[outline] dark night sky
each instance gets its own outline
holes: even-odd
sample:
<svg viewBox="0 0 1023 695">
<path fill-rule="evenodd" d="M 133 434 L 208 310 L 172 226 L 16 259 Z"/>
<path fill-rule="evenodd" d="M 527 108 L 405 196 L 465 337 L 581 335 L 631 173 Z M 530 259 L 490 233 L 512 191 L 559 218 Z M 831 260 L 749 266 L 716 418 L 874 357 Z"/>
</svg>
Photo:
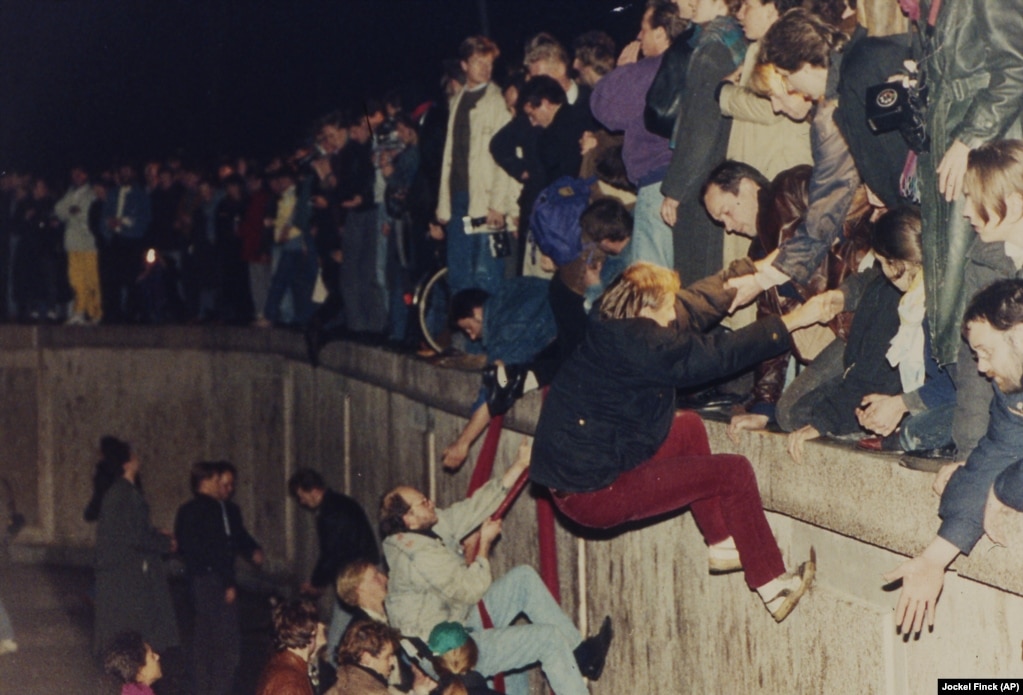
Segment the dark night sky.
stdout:
<svg viewBox="0 0 1023 695">
<path fill-rule="evenodd" d="M 538 30 L 549 30 L 566 43 L 589 29 L 605 29 L 620 43 L 634 36 L 642 3 L 623 0 L 357 0 L 272 2 L 209 0 L 0 0 L 0 165 L 60 175 L 74 159 L 104 167 L 123 157 L 138 161 L 179 151 L 187 157 L 204 162 L 220 154 L 266 155 L 297 144 L 317 115 L 399 85 L 432 97 L 443 58 L 454 57 L 461 38 L 483 30 L 484 15 L 502 51 L 497 73 L 508 61 L 520 62 L 523 41 Z M 611 12 L 618 5 L 628 5 L 626 12 Z"/>
</svg>

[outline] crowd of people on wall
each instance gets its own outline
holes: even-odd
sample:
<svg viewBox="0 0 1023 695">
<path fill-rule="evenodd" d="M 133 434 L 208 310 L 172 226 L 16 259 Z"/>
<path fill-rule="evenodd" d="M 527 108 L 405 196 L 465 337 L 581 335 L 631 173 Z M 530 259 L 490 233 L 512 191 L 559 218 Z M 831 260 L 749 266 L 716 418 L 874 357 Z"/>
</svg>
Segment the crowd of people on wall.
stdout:
<svg viewBox="0 0 1023 695">
<path fill-rule="evenodd" d="M 817 557 L 786 564 L 764 515 L 752 465 L 744 456 L 711 452 L 702 419 L 688 410 L 725 412 L 731 439 L 768 427 L 788 433 L 788 451 L 801 464 L 806 441 L 826 437 L 869 452 L 898 454 L 906 467 L 935 472 L 941 527 L 927 548 L 886 575 L 902 585 L 895 622 L 904 634 L 932 625 L 946 567 L 986 535 L 999 544 L 1018 541 L 1023 520 L 1023 154 L 1023 2 L 901 0 L 910 34 L 878 38 L 857 23 L 855 0 L 648 0 L 634 41 L 620 48 L 603 32 L 582 33 L 569 48 L 548 32 L 529 38 L 517 67 L 495 77 L 500 48 L 485 35 L 465 38 L 442 78 L 443 97 L 407 109 L 396 93 L 324 116 L 314 125 L 308 146 L 259 165 L 245 158 L 226 159 L 209 172 L 175 158 L 97 173 L 76 165 L 63 192 L 42 178 L 10 173 L 0 179 L 0 310 L 10 320 L 33 322 L 216 322 L 301 328 L 313 359 L 329 336 L 420 348 L 408 301 L 414 282 L 428 270 L 446 264 L 451 295 L 450 321 L 466 363 L 483 368 L 482 389 L 465 428 L 443 454 L 446 469 L 461 467 L 474 440 L 526 390 L 549 385 L 532 448 L 524 446 L 513 468 L 465 502 L 440 510 L 421 491 L 402 485 L 386 495 L 379 510 L 385 574 L 376 548 L 338 562 L 331 521 L 320 528 L 321 561 L 307 588 L 312 596 L 338 581 L 330 641 L 336 692 L 487 692 L 484 680 L 538 661 L 557 692 L 586 692 L 582 677 L 599 677 L 613 633 L 608 622 L 591 638 L 579 634 L 529 567 L 493 580 L 487 557 L 501 524 L 487 518 L 522 471 L 548 492 L 561 513 L 583 527 L 610 528 L 689 506 L 706 541 L 710 573 L 741 571 L 774 619 L 784 620 L 813 583 Z M 186 554 L 197 609 L 230 624 L 232 574 L 190 542 L 189 519 L 217 527 L 234 473 L 215 461 L 192 470 L 197 501 L 182 508 L 175 536 L 151 530 L 131 452 L 116 451 L 121 466 L 97 508 L 97 604 L 108 590 L 124 596 L 123 554 L 108 543 L 129 542 L 145 578 L 172 547 Z M 308 605 L 291 603 L 275 611 L 276 650 L 260 693 L 308 691 L 276 685 L 305 672 L 323 636 Z M 122 627 L 136 628 L 130 684 L 154 677 L 149 655 L 175 643 L 151 609 L 152 626 L 96 620 L 98 647 Z M 293 479 L 290 492 L 310 510 L 343 509 L 317 474 Z M 237 662 L 231 654 L 192 665 L 216 693 Z M 482 600 L 498 623 L 524 612 L 531 624 L 488 631 L 476 606 Z M 258 544 L 245 534 L 218 551 L 263 561 Z M 478 527 L 482 549 L 471 563 L 461 556 L 460 538 Z M 419 638 L 424 660 L 410 659 L 400 636 Z M 223 524 L 244 531 L 240 520 L 223 511 Z"/>
</svg>

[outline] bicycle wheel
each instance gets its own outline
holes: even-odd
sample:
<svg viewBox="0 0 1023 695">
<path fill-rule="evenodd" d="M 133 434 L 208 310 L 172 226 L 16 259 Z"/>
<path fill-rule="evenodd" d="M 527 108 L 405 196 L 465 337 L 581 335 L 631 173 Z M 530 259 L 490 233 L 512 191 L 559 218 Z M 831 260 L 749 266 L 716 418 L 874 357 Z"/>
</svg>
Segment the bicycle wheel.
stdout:
<svg viewBox="0 0 1023 695">
<path fill-rule="evenodd" d="M 442 267 L 434 273 L 418 288 L 415 299 L 417 305 L 419 324 L 424 338 L 431 348 L 439 352 L 443 352 L 451 345 L 451 335 L 448 323 L 448 313 L 451 294 L 447 280 L 447 267 Z"/>
</svg>

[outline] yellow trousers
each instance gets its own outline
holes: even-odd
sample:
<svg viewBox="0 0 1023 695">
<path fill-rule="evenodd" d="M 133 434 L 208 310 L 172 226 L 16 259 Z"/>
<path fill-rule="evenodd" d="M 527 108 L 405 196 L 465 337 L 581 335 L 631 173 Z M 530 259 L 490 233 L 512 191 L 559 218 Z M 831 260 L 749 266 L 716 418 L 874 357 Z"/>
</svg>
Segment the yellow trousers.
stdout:
<svg viewBox="0 0 1023 695">
<path fill-rule="evenodd" d="M 96 251 L 68 251 L 68 278 L 75 295 L 74 306 L 74 312 L 95 321 L 101 320 L 102 314 L 98 264 L 98 255 Z"/>
</svg>

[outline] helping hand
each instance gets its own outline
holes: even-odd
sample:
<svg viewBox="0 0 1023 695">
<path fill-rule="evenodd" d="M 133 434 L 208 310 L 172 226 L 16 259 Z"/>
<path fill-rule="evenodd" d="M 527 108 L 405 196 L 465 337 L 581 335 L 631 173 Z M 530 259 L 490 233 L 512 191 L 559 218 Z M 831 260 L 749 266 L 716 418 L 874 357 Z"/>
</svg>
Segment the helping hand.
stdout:
<svg viewBox="0 0 1023 695">
<path fill-rule="evenodd" d="M 902 579 L 902 587 L 895 613 L 896 626 L 901 634 L 920 633 L 926 619 L 929 628 L 933 629 L 934 624 L 936 603 L 943 587 L 945 567 L 921 556 L 906 561 L 894 570 L 884 575 L 883 579 L 888 583 Z"/>
<path fill-rule="evenodd" d="M 463 464 L 467 457 L 469 445 L 457 441 L 450 445 L 443 451 L 442 458 L 442 464 L 445 469 L 450 470 L 456 470 Z"/>
<path fill-rule="evenodd" d="M 802 464 L 802 455 L 804 442 L 820 437 L 819 431 L 811 425 L 807 425 L 789 434 L 787 448 L 790 455 L 796 463 Z"/>
<path fill-rule="evenodd" d="M 729 313 L 732 313 L 739 308 L 748 304 L 754 300 L 763 290 L 757 282 L 755 274 L 750 274 L 730 279 L 726 283 L 726 289 L 736 289 L 736 294 L 729 309 Z"/>
<path fill-rule="evenodd" d="M 948 482 L 957 469 L 965 465 L 966 461 L 958 461 L 943 466 L 937 473 L 934 481 L 932 485 L 932 490 L 937 496 L 941 497 Z"/>
<path fill-rule="evenodd" d="M 893 433 L 904 415 L 908 410 L 902 395 L 887 395 L 874 393 L 864 396 L 859 407 L 855 411 L 857 419 L 862 427 L 881 436 L 886 437 Z"/>
</svg>

